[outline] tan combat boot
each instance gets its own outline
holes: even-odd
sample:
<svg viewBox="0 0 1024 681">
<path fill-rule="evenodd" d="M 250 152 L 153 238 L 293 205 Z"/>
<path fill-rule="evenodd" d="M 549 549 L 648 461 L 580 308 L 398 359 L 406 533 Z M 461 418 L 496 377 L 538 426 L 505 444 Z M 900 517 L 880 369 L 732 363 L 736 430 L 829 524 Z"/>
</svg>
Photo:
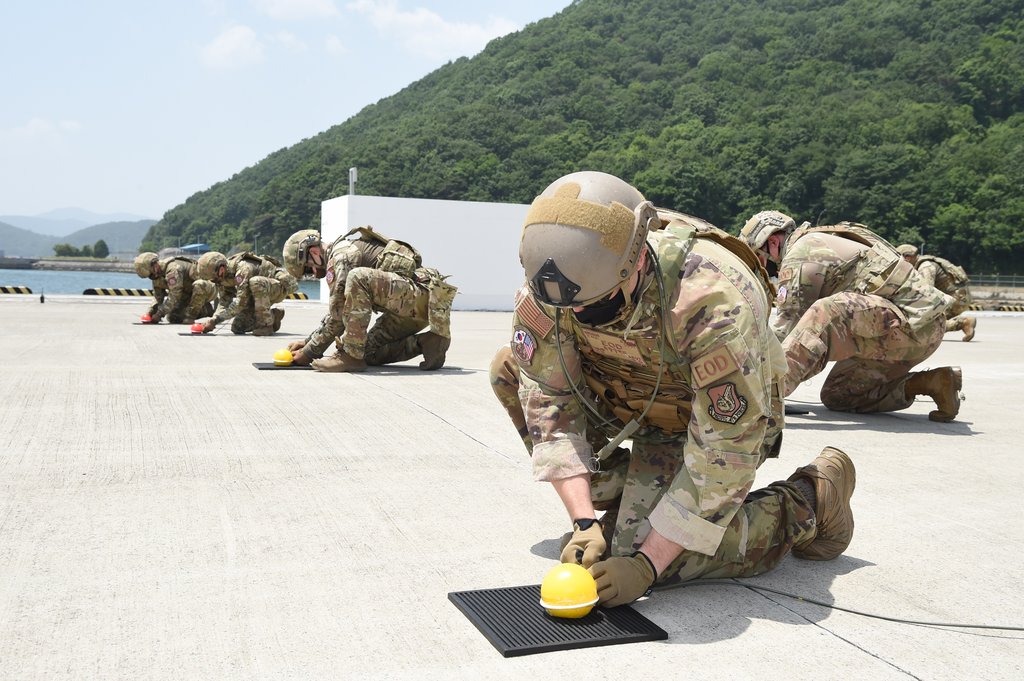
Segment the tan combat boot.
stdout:
<svg viewBox="0 0 1024 681">
<path fill-rule="evenodd" d="M 964 317 L 962 330 L 963 332 L 963 342 L 968 342 L 972 340 L 975 334 L 976 323 L 976 318 L 972 317 Z"/>
<path fill-rule="evenodd" d="M 423 355 L 424 359 L 419 365 L 420 370 L 435 370 L 444 366 L 446 356 L 446 352 L 450 345 L 450 339 L 444 337 L 432 332 L 427 332 L 417 336 L 418 343 Z"/>
<path fill-rule="evenodd" d="M 851 542 L 854 530 L 854 522 L 850 501 L 856 482 L 856 471 L 851 459 L 841 450 L 831 447 L 825 447 L 817 458 L 809 465 L 800 468 L 787 479 L 793 481 L 803 478 L 814 486 L 816 497 L 815 511 L 816 533 L 812 539 L 793 547 L 793 554 L 800 558 L 811 560 L 830 560 L 841 555 Z"/>
<path fill-rule="evenodd" d="M 909 399 L 919 395 L 930 396 L 938 408 L 929 413 L 929 419 L 938 422 L 952 422 L 958 413 L 960 404 L 960 391 L 962 387 L 962 375 L 960 367 L 943 367 L 932 370 L 913 373 L 905 385 L 905 393 Z"/>
<path fill-rule="evenodd" d="M 341 349 L 337 349 L 335 353 L 330 357 L 313 360 L 311 364 L 315 370 L 323 372 L 345 372 L 352 373 L 365 371 L 367 367 L 366 362 L 362 359 L 358 359 L 351 356 Z"/>
<path fill-rule="evenodd" d="M 285 312 L 283 309 L 276 308 L 272 308 L 271 312 L 273 316 L 273 331 L 276 332 L 280 330 L 282 322 Z"/>
</svg>

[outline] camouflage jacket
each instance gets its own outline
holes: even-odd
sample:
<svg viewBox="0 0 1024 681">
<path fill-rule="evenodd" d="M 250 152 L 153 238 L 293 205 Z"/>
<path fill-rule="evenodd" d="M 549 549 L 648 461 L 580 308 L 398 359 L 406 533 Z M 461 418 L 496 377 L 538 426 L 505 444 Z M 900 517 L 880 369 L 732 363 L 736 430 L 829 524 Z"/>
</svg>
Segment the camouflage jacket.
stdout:
<svg viewBox="0 0 1024 681">
<path fill-rule="evenodd" d="M 783 260 L 779 266 L 777 314 L 773 327 L 780 340 L 789 334 L 812 304 L 818 300 L 842 292 L 874 295 L 889 301 L 909 334 L 927 327 L 935 317 L 942 315 L 952 302 L 951 298 L 928 284 L 899 254 L 890 244 L 862 226 L 849 222 L 833 226 L 799 229 L 787 239 Z"/>
<path fill-rule="evenodd" d="M 345 328 L 342 313 L 346 280 L 350 271 L 358 267 L 376 267 L 380 255 L 383 251 L 384 244 L 375 239 L 363 237 L 352 241 L 343 237 L 331 244 L 326 254 L 327 268 L 326 280 L 329 291 L 328 311 L 321 321 L 319 326 L 306 338 L 304 351 L 315 357 L 321 357 L 334 341 L 343 334 Z"/>
<path fill-rule="evenodd" d="M 587 439 L 587 427 L 600 427 L 612 437 L 627 419 L 638 418 L 641 428 L 631 439 L 679 443 L 685 470 L 672 480 L 649 518 L 655 530 L 683 547 L 713 555 L 727 527 L 747 495 L 765 453 L 766 434 L 782 427 L 781 402 L 772 399 L 777 379 L 786 369 L 779 344 L 768 328 L 769 299 L 764 286 L 738 257 L 718 243 L 668 229 L 649 234 L 648 243 L 657 251 L 661 280 L 649 265 L 632 304 L 626 305 L 617 318 L 601 326 L 582 325 L 572 312 L 540 305 L 525 286 L 517 297 L 511 348 L 522 373 L 520 395 L 533 444 L 534 479 L 550 481 L 587 473 L 593 451 Z M 581 388 L 600 416 L 591 415 L 570 390 L 570 381 Z M 661 372 L 658 398 L 650 401 Z M 653 407 L 640 418 L 649 402 Z"/>
<path fill-rule="evenodd" d="M 211 319 L 217 324 L 232 318 L 253 305 L 252 295 L 247 282 L 253 276 L 273 277 L 282 269 L 277 262 L 267 256 L 258 256 L 249 252 L 243 252 L 229 258 L 224 277 L 217 285 L 218 289 L 217 310 Z"/>
<path fill-rule="evenodd" d="M 157 314 L 162 317 L 189 304 L 192 294 L 193 283 L 197 277 L 197 265 L 194 260 L 180 256 L 174 256 L 160 261 L 162 275 L 156 278 L 152 278 L 155 303 L 150 309 L 150 314 Z"/>
<path fill-rule="evenodd" d="M 950 295 L 968 286 L 970 282 L 964 269 L 941 257 L 930 255 L 922 255 L 917 258 L 915 266 L 918 272 L 927 283 Z"/>
</svg>

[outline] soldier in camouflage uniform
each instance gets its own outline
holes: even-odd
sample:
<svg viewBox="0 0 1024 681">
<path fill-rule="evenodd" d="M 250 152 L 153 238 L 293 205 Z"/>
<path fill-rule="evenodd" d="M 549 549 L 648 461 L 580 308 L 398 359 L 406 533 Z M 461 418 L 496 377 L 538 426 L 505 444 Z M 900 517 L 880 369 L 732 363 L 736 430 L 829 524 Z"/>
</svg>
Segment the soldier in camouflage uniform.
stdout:
<svg viewBox="0 0 1024 681">
<path fill-rule="evenodd" d="M 216 284 L 218 291 L 218 308 L 214 314 L 203 326 L 203 333 L 210 333 L 220 323 L 232 318 L 231 331 L 236 334 L 243 334 L 251 330 L 254 336 L 269 336 L 279 330 L 285 313 L 283 309 L 270 307 L 298 289 L 298 281 L 270 256 L 258 256 L 248 252 L 240 253 L 228 258 L 216 251 L 210 251 L 201 256 L 198 263 L 198 271 L 201 278 Z"/>
<path fill-rule="evenodd" d="M 784 369 L 780 346 L 768 327 L 770 304 L 767 276 L 750 250 L 734 238 L 689 215 L 657 211 L 635 188 L 616 177 L 590 171 L 570 174 L 554 182 L 532 203 L 523 228 L 520 253 L 528 284 L 517 294 L 510 347 L 501 349 L 492 363 L 491 386 L 532 452 L 534 479 L 550 482 L 562 500 L 574 529 L 564 540 L 561 561 L 582 563 L 595 576 L 601 605 L 611 607 L 633 601 L 652 587 L 704 577 L 752 576 L 770 570 L 790 551 L 804 558 L 826 560 L 840 555 L 852 538 L 853 520 L 849 502 L 855 483 L 854 465 L 845 454 L 831 447 L 787 479 L 751 493 L 757 467 L 780 448 L 783 410 L 775 379 Z M 618 446 L 627 438 L 633 443 L 630 451 Z"/>
<path fill-rule="evenodd" d="M 354 372 L 373 366 L 403 361 L 424 355 L 419 369 L 434 370 L 443 367 L 450 340 L 450 313 L 456 290 L 436 269 L 422 267 L 420 254 L 408 244 L 383 237 L 369 227 L 359 227 L 340 237 L 325 249 L 316 230 L 303 230 L 292 235 L 283 246 L 284 261 L 289 272 L 298 278 L 308 273 L 318 278 L 326 278 L 330 294 L 328 311 L 318 327 L 305 340 L 289 344 L 296 364 L 311 364 L 319 371 Z M 333 357 L 321 358 L 332 342 L 337 344 Z M 374 311 L 382 314 L 370 329 L 370 322 Z"/>
<path fill-rule="evenodd" d="M 206 316 L 212 313 L 216 287 L 211 283 L 197 278 L 197 263 L 192 259 L 181 256 L 174 256 L 160 260 L 156 253 L 144 252 L 135 257 L 134 266 L 137 276 L 151 279 L 153 288 L 154 301 L 146 313 L 152 318 L 152 323 L 158 323 L 164 316 L 169 323 L 192 324 L 197 317 Z"/>
<path fill-rule="evenodd" d="M 779 274 L 774 330 L 783 343 L 788 366 L 782 395 L 787 396 L 802 382 L 822 371 L 830 360 L 836 362 L 821 390 L 821 400 L 828 409 L 861 413 L 898 411 L 909 407 L 920 394 L 931 397 L 938 407 L 928 415 L 932 421 L 951 422 L 959 411 L 961 380 L 960 367 L 943 367 L 929 371 L 911 372 L 912 368 L 932 355 L 940 344 L 945 327 L 944 313 L 953 299 L 925 282 L 891 245 L 862 225 L 845 221 L 833 226 L 810 227 L 807 223 L 796 230 L 794 219 L 777 211 L 764 211 L 753 216 L 744 226 L 740 235 L 763 259 L 777 263 Z"/>
<path fill-rule="evenodd" d="M 961 315 L 970 308 L 972 298 L 969 288 L 969 280 L 964 269 L 943 258 L 932 255 L 919 255 L 918 247 L 908 244 L 897 246 L 897 251 L 913 266 L 927 283 L 953 297 L 954 303 L 946 310 L 946 332 L 963 331 L 963 342 L 970 342 L 975 336 L 976 318 Z"/>
</svg>

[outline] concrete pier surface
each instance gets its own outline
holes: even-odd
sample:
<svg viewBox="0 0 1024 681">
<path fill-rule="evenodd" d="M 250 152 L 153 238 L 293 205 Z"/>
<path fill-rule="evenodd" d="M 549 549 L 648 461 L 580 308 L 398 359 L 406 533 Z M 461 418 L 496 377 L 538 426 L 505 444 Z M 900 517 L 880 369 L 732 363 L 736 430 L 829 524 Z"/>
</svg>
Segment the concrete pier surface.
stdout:
<svg viewBox="0 0 1024 681">
<path fill-rule="evenodd" d="M 135 326 L 146 300 L 0 295 L 0 679 L 715 679 L 1024 679 L 1024 632 L 924 626 L 879 620 L 728 584 L 661 591 L 634 607 L 670 633 L 666 641 L 503 658 L 447 598 L 447 592 L 537 583 L 558 558 L 558 539 L 569 523 L 550 486 L 532 482 L 528 458 L 487 383 L 490 356 L 510 337 L 510 314 L 464 312 L 453 315 L 454 340 L 445 370 L 421 373 L 413 362 L 352 375 L 257 370 L 250 366 L 312 329 L 326 309 L 319 302 L 289 301 L 281 336 L 233 336 L 226 327 L 211 337 L 181 337 L 186 326 Z M 967 344 L 951 333 L 927 366 L 961 365 L 967 398 L 956 423 L 932 424 L 927 400 L 895 415 L 830 413 L 817 400 L 823 374 L 799 388 L 789 403 L 812 413 L 789 417 L 781 458 L 761 466 L 755 487 L 782 479 L 828 444 L 845 449 L 857 465 L 856 534 L 845 556 L 823 564 L 788 558 L 774 572 L 745 581 L 838 606 L 909 620 L 1024 626 L 1024 445 L 1024 315 L 979 313 L 977 339 Z"/>
</svg>

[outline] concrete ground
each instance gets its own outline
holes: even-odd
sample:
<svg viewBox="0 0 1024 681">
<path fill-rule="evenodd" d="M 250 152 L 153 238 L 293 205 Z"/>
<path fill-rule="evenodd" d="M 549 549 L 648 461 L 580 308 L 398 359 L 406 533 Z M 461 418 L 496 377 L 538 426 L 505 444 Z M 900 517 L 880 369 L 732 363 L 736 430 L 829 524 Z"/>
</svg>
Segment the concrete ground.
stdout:
<svg viewBox="0 0 1024 681">
<path fill-rule="evenodd" d="M 447 368 L 423 373 L 413 363 L 351 375 L 256 370 L 250 365 L 311 330 L 324 310 L 318 303 L 290 302 L 281 337 L 180 337 L 183 326 L 133 326 L 147 304 L 142 299 L 0 296 L 0 678 L 9 679 L 747 679 L 1024 679 L 1024 632 L 921 626 L 878 620 L 734 586 L 701 586 L 661 592 L 634 607 L 670 633 L 667 641 L 503 658 L 447 598 L 447 592 L 537 583 L 557 558 L 557 540 L 569 525 L 552 489 L 531 481 L 528 458 L 489 389 L 486 371 L 491 355 L 510 335 L 509 313 L 455 313 Z M 790 403 L 812 413 L 789 418 L 782 457 L 761 467 L 758 485 L 785 477 L 828 444 L 845 449 L 857 463 L 856 536 L 843 558 L 821 564 L 789 558 L 773 573 L 747 581 L 843 607 L 914 620 L 1024 626 L 1021 429 L 1024 400 L 1024 315 L 980 313 L 977 338 L 969 344 L 950 334 L 929 365 L 961 364 L 968 398 L 954 424 L 929 423 L 927 401 L 895 415 L 856 415 L 827 412 L 817 399 L 821 376 L 798 389 Z"/>
</svg>

